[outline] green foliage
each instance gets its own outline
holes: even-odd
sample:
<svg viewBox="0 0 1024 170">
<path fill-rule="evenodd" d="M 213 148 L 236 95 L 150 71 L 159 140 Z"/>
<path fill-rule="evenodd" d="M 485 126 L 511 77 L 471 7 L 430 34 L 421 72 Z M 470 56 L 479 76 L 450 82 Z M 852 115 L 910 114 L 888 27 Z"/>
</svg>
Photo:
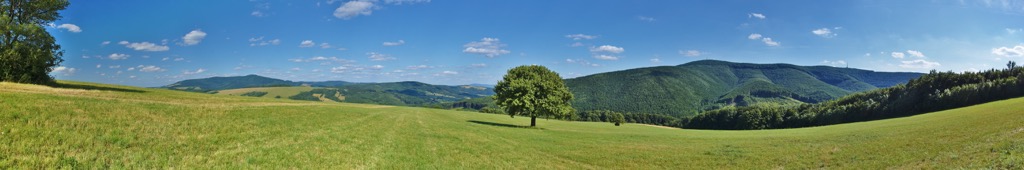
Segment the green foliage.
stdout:
<svg viewBox="0 0 1024 170">
<path fill-rule="evenodd" d="M 621 123 L 635 123 L 668 126 L 673 126 L 678 124 L 679 119 L 671 116 L 660 114 L 634 113 L 622 113 L 606 110 L 590 110 L 586 111 L 578 112 L 571 116 L 568 120 L 580 121 L 603 122 L 617 122 L 616 117 L 621 115 L 622 117 Z"/>
<path fill-rule="evenodd" d="M 452 109 L 459 108 L 473 110 L 480 110 L 487 107 L 501 108 L 495 104 L 491 96 L 486 97 L 482 97 L 467 99 L 455 102 L 444 103 L 440 104 L 440 108 L 448 109 Z"/>
<path fill-rule="evenodd" d="M 1024 67 L 1008 67 L 1008 69 L 958 73 L 948 72 L 932 72 L 910 81 L 904 85 L 858 93 L 823 103 L 782 106 L 773 105 L 727 108 L 709 111 L 693 117 L 678 126 L 687 128 L 708 129 L 762 129 L 806 127 L 875 120 L 914 115 L 1024 96 Z"/>
<path fill-rule="evenodd" d="M 610 116 L 611 120 L 610 122 L 614 123 L 615 126 L 620 126 L 620 124 L 625 123 L 625 119 L 622 113 L 613 112 Z"/>
<path fill-rule="evenodd" d="M 533 65 L 528 66 L 524 65 L 510 69 L 503 79 L 499 81 L 494 90 L 495 92 L 494 98 L 495 104 L 499 106 L 512 117 L 519 115 L 534 118 L 541 116 L 562 117 L 570 115 L 574 110 L 571 106 L 573 95 L 565 85 L 559 75 L 543 66 Z M 535 122 L 531 121 L 531 126 L 535 126 Z"/>
<path fill-rule="evenodd" d="M 0 2 L 0 81 L 41 84 L 53 84 L 53 79 L 47 74 L 55 67 L 63 63 L 61 46 L 57 44 L 54 38 L 44 29 L 44 25 L 53 22 L 61 17 L 58 11 L 65 9 L 70 3 L 66 0 L 5 0 Z"/>
<path fill-rule="evenodd" d="M 567 79 L 566 83 L 576 98 L 572 105 L 578 110 L 609 110 L 619 112 L 648 113 L 664 114 L 679 117 L 691 116 L 703 111 L 732 106 L 748 106 L 760 103 L 774 103 L 790 105 L 796 105 L 804 103 L 818 103 L 861 91 L 893 86 L 922 75 L 918 73 L 891 73 L 854 69 L 819 66 L 798 66 L 786 64 L 757 64 L 735 63 L 711 60 L 701 60 L 677 66 L 665 66 L 634 69 L 596 74 L 577 78 Z"/>
<path fill-rule="evenodd" d="M 257 97 L 261 97 L 267 94 L 268 94 L 268 92 L 256 91 L 252 91 L 250 92 L 244 93 L 239 96 L 246 96 Z"/>
</svg>

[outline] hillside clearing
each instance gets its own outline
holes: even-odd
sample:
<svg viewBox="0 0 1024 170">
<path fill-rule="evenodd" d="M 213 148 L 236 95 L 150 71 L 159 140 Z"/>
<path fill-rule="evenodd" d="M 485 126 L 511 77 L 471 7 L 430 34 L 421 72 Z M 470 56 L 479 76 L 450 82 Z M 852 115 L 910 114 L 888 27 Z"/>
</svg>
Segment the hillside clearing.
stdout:
<svg viewBox="0 0 1024 170">
<path fill-rule="evenodd" d="M 218 95 L 64 81 L 66 89 L 0 82 L 0 158 L 0 169 L 19 168 L 29 169 L 63 167 L 153 169 L 236 168 L 355 168 L 393 169 L 458 167 L 470 169 L 517 168 L 572 169 L 589 168 L 658 169 L 679 168 L 708 169 L 712 168 L 769 169 L 849 168 L 853 169 L 990 168 L 1020 169 L 1024 162 L 1024 97 L 969 107 L 895 119 L 796 129 L 743 131 L 687 130 L 661 128 L 635 124 L 619 126 L 601 122 L 570 122 L 555 120 L 538 119 L 538 128 L 518 128 L 529 123 L 529 118 L 434 109 L 301 101 Z"/>
</svg>

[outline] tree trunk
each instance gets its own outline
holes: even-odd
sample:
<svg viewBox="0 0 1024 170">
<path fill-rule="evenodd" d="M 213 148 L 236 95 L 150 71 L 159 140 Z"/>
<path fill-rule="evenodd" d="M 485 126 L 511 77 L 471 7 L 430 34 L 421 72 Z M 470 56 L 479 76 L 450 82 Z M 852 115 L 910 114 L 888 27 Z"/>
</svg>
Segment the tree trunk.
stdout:
<svg viewBox="0 0 1024 170">
<path fill-rule="evenodd" d="M 536 125 L 536 116 L 531 116 L 531 122 L 530 126 L 533 127 L 537 126 Z"/>
</svg>

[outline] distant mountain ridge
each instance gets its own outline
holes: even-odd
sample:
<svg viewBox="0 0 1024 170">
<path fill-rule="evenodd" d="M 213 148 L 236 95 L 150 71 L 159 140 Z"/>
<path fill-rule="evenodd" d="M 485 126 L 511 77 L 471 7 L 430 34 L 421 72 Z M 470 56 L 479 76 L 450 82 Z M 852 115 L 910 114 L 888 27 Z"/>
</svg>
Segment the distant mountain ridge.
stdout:
<svg viewBox="0 0 1024 170">
<path fill-rule="evenodd" d="M 815 103 L 841 97 L 852 93 L 897 85 L 923 75 L 922 73 L 890 72 L 878 72 L 867 70 L 821 66 L 800 66 L 789 64 L 760 64 L 740 63 L 712 60 L 701 60 L 675 66 L 667 66 L 640 68 L 603 73 L 568 79 L 566 83 L 575 96 L 574 107 L 580 110 L 608 110 L 621 112 L 665 114 L 681 117 L 693 115 L 701 111 L 730 106 L 743 106 L 764 103 L 786 104 Z"/>
<path fill-rule="evenodd" d="M 206 92 L 219 90 L 243 88 L 258 87 L 287 86 L 301 86 L 328 87 L 341 86 L 355 83 L 343 81 L 302 82 L 297 82 L 272 78 L 255 75 L 247 75 L 245 76 L 221 77 L 215 77 L 185 80 L 161 87 L 170 89 L 201 92 Z"/>
<path fill-rule="evenodd" d="M 215 77 L 185 80 L 161 87 L 169 89 L 200 92 L 213 93 L 223 90 L 259 87 L 289 87 L 296 86 L 329 87 L 329 89 L 314 89 L 308 92 L 302 92 L 298 94 L 303 96 L 280 96 L 284 98 L 319 101 L 316 96 L 342 94 L 344 102 L 416 106 L 425 106 L 493 95 L 493 88 L 467 85 L 454 86 L 440 85 L 434 85 L 425 83 L 410 81 L 382 83 L 355 83 L 343 81 L 297 82 L 271 78 L 255 75 L 245 75 L 247 76 L 223 77 Z"/>
</svg>

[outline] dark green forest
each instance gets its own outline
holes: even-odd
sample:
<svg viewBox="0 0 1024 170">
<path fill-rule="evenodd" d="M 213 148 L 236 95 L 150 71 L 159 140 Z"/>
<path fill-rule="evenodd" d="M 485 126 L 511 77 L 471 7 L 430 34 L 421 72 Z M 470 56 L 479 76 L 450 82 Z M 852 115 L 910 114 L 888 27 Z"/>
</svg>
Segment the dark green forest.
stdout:
<svg viewBox="0 0 1024 170">
<path fill-rule="evenodd" d="M 962 107 L 994 101 L 1024 96 L 1024 70 L 1013 62 L 1009 62 L 1006 69 L 959 73 L 934 71 L 901 85 L 854 94 L 837 99 L 816 104 L 784 105 L 771 104 L 741 107 L 731 107 L 708 111 L 693 117 L 680 120 L 673 126 L 696 129 L 769 129 L 806 127 L 875 120 L 908 116 Z"/>
<path fill-rule="evenodd" d="M 607 110 L 625 113 L 655 113 L 681 117 L 691 116 L 703 111 L 733 106 L 751 106 L 759 103 L 788 104 L 816 103 L 837 98 L 858 92 L 893 86 L 920 76 L 920 73 L 877 72 L 866 70 L 820 66 L 799 66 L 787 64 L 757 64 L 739 63 L 711 60 L 700 60 L 676 66 L 665 66 L 634 69 L 590 75 L 566 80 L 567 85 L 577 98 L 572 105 L 578 110 Z"/>
</svg>

